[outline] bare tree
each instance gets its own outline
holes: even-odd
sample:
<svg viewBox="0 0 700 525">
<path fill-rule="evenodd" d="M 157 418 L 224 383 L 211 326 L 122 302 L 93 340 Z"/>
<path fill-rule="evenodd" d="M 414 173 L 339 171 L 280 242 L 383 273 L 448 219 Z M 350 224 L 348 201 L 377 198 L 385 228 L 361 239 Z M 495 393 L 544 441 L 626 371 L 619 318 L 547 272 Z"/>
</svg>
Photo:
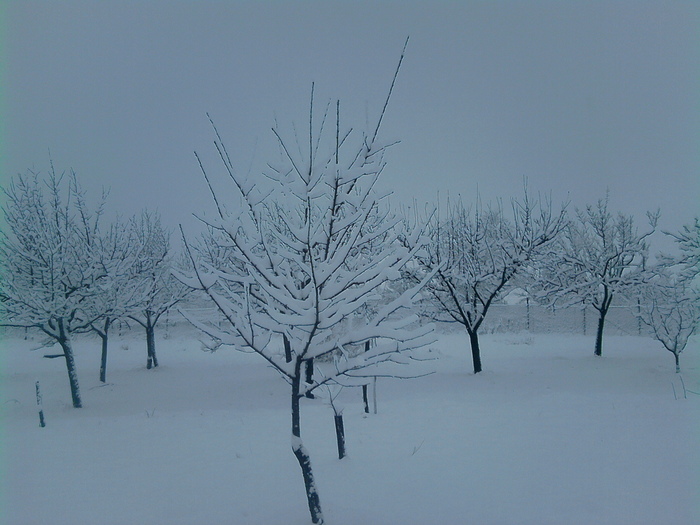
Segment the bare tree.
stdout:
<svg viewBox="0 0 700 525">
<path fill-rule="evenodd" d="M 662 255 L 662 262 L 665 267 L 671 267 L 675 268 L 680 272 L 679 277 L 684 280 L 692 282 L 700 275 L 700 219 L 696 217 L 692 225 L 684 225 L 678 233 L 664 232 L 669 236 L 673 238 L 679 250 L 678 255 Z"/>
<path fill-rule="evenodd" d="M 675 255 L 663 254 L 659 257 L 659 264 L 653 269 L 654 277 L 638 290 L 639 318 L 651 329 L 654 336 L 675 358 L 676 372 L 680 372 L 679 355 L 685 348 L 690 337 L 697 332 L 700 321 L 700 288 L 697 280 L 700 275 L 700 221 L 696 218 L 692 225 L 686 225 L 677 233 L 664 232 L 674 239 L 679 251 Z"/>
<path fill-rule="evenodd" d="M 105 277 L 100 282 L 97 292 L 85 305 L 85 309 L 91 313 L 90 318 L 94 319 L 89 328 L 101 338 L 100 381 L 105 383 L 108 351 L 109 330 L 115 322 L 137 312 L 147 299 L 151 284 L 150 277 L 141 273 L 136 270 L 143 255 L 143 246 L 136 241 L 134 230 L 118 220 L 98 239 L 99 244 L 96 254 L 97 263 L 102 270 Z"/>
<path fill-rule="evenodd" d="M 384 147 L 376 142 L 381 116 L 372 134 L 341 133 L 339 103 L 335 109 L 335 130 L 327 133 L 328 106 L 318 122 L 312 91 L 306 148 L 291 147 L 299 137 L 288 142 L 277 128 L 272 129 L 283 156 L 280 162 L 270 166 L 262 178 L 237 173 L 217 133 L 216 148 L 231 182 L 229 191 L 216 190 L 206 170 L 202 169 L 218 211 L 218 219 L 208 221 L 216 245 L 202 258 L 186 243 L 195 270 L 192 275 L 179 277 L 194 289 L 205 291 L 220 314 L 223 323 L 192 320 L 200 329 L 220 343 L 259 354 L 290 386 L 292 450 L 302 470 L 309 510 L 314 524 L 324 520 L 308 452 L 302 441 L 300 401 L 322 385 L 363 383 L 368 375 L 397 374 L 388 367 L 407 363 L 405 353 L 430 341 L 430 328 L 417 325 L 417 317 L 407 309 L 421 284 L 383 305 L 368 320 L 364 315 L 368 301 L 381 303 L 383 285 L 399 276 L 399 269 L 411 259 L 412 253 L 398 242 L 403 222 L 384 207 L 374 188 L 384 166 Z M 352 352 L 374 337 L 379 342 L 367 352 Z M 310 381 L 305 369 L 311 361 L 315 369 Z M 419 232 L 410 232 L 411 240 L 418 246 Z M 211 254 L 226 254 L 212 262 Z"/>
<path fill-rule="evenodd" d="M 436 214 L 430 228 L 431 243 L 417 254 L 416 263 L 405 270 L 405 276 L 415 282 L 421 281 L 427 273 L 436 272 L 426 288 L 431 306 L 428 311 L 436 321 L 462 324 L 469 335 L 474 373 L 482 372 L 479 332 L 492 304 L 507 293 L 514 277 L 530 262 L 535 254 L 549 244 L 558 236 L 565 224 L 565 205 L 558 214 L 552 212 L 551 201 L 531 201 L 526 188 L 523 200 L 511 200 L 512 214 L 509 218 L 500 203 L 491 207 L 483 208 L 480 202 L 472 209 L 465 208 L 461 201 L 453 205 L 448 203 L 444 218 Z"/>
<path fill-rule="evenodd" d="M 52 165 L 48 176 L 41 178 L 35 172 L 16 177 L 4 192 L 6 200 L 3 210 L 8 229 L 0 234 L 0 303 L 3 325 L 38 329 L 61 347 L 62 353 L 56 357 L 65 357 L 73 405 L 78 409 L 82 404 L 71 339 L 73 333 L 85 330 L 99 315 L 84 306 L 92 301 L 105 277 L 103 268 L 98 264 L 97 251 L 99 222 L 106 196 L 95 211 L 90 211 L 85 202 L 84 195 L 73 172 L 67 177 L 56 174 Z"/>
<path fill-rule="evenodd" d="M 128 318 L 138 323 L 145 329 L 147 348 L 147 369 L 158 366 L 155 339 L 155 329 L 162 316 L 183 300 L 189 292 L 188 288 L 175 278 L 172 273 L 174 266 L 174 256 L 170 247 L 169 233 L 161 226 L 159 215 L 144 211 L 141 216 L 131 221 L 132 241 L 138 246 L 139 256 L 133 267 L 133 278 L 142 282 L 145 290 L 137 312 L 129 314 Z"/>
<path fill-rule="evenodd" d="M 571 221 L 557 244 L 557 250 L 541 261 L 538 270 L 537 290 L 540 295 L 554 304 L 558 303 L 567 306 L 575 304 L 591 305 L 598 313 L 598 321 L 594 355 L 602 356 L 602 342 L 606 317 L 615 296 L 625 294 L 632 295 L 630 290 L 645 281 L 649 274 L 644 271 L 648 254 L 648 238 L 655 230 L 659 213 L 648 213 L 649 230 L 640 234 L 635 226 L 633 217 L 620 214 L 614 216 L 608 209 L 609 197 L 598 200 L 596 206 L 587 206 L 585 210 L 577 210 L 576 218 Z"/>
<path fill-rule="evenodd" d="M 690 281 L 670 272 L 668 268 L 660 268 L 654 278 L 638 288 L 640 302 L 639 317 L 651 330 L 655 339 L 659 341 L 675 357 L 676 372 L 680 372 L 680 355 L 685 348 L 690 337 L 696 332 L 700 322 L 700 295 L 691 285 Z"/>
</svg>

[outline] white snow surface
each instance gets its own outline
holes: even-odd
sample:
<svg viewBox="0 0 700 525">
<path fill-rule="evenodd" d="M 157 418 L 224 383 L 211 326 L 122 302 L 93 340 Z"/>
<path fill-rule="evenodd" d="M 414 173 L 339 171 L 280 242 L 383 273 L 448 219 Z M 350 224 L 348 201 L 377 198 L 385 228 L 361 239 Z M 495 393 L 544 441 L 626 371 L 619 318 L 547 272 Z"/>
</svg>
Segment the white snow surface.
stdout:
<svg viewBox="0 0 700 525">
<path fill-rule="evenodd" d="M 328 525 L 523 524 L 700 524 L 700 395 L 683 393 L 681 375 L 687 389 L 700 393 L 700 354 L 696 337 L 681 356 L 682 375 L 674 373 L 673 356 L 652 339 L 606 336 L 603 358 L 593 357 L 593 338 L 573 335 L 486 335 L 481 338 L 484 372 L 472 374 L 466 333 L 443 333 L 431 347 L 436 374 L 409 380 L 378 379 L 378 414 L 364 415 L 360 388 L 341 391 L 348 456 L 338 461 L 332 409 L 320 400 L 302 400 L 302 437 L 311 457 L 324 514 Z M 257 355 L 243 354 L 224 347 L 213 353 L 204 352 L 196 334 L 171 332 L 168 338 L 158 338 L 159 368 L 147 371 L 145 343 L 137 332 L 111 340 L 106 386 L 99 383 L 99 340 L 82 338 L 74 342 L 84 408 L 72 409 L 64 362 L 41 357 L 54 350 L 34 350 L 38 341 L 4 337 L 0 387 L 2 418 L 0 485 L 0 522 L 8 524 L 210 524 L 307 525 L 310 521 L 300 469 L 290 449 L 290 387 Z M 35 395 L 35 380 L 41 380 L 46 427 L 39 426 Z"/>
</svg>

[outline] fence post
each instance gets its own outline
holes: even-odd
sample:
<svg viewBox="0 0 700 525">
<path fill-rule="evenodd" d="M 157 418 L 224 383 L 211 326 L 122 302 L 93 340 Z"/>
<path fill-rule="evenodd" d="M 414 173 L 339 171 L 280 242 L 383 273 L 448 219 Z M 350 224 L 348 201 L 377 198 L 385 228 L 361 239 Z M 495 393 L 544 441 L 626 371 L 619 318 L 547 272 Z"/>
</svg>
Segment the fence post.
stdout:
<svg viewBox="0 0 700 525">
<path fill-rule="evenodd" d="M 530 305 L 530 301 L 529 297 L 526 297 L 526 305 L 527 325 L 527 331 L 530 332 L 531 330 L 531 320 Z"/>
<path fill-rule="evenodd" d="M 43 410 L 43 405 L 41 393 L 40 388 L 40 383 L 37 379 L 35 386 L 36 392 L 36 398 L 39 416 L 40 423 L 40 427 L 45 427 L 45 422 Z"/>
<path fill-rule="evenodd" d="M 642 335 L 642 331 L 641 310 L 641 305 L 640 298 L 637 298 L 637 317 L 638 331 L 638 335 L 640 336 Z"/>
</svg>

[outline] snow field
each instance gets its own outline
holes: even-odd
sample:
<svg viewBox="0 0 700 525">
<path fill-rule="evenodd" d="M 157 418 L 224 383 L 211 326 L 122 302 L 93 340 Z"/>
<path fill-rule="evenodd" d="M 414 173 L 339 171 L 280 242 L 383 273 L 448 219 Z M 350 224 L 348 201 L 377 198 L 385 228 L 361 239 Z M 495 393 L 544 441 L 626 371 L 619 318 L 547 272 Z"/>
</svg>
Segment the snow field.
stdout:
<svg viewBox="0 0 700 525">
<path fill-rule="evenodd" d="M 484 373 L 472 375 L 466 333 L 443 333 L 431 347 L 435 374 L 411 380 L 378 380 L 378 414 L 363 415 L 360 388 L 342 391 L 348 458 L 337 460 L 332 409 L 321 400 L 302 400 L 302 435 L 311 457 L 328 525 L 440 524 L 691 524 L 700 522 L 700 396 L 684 392 L 671 355 L 650 338 L 607 337 L 602 358 L 594 358 L 592 337 L 556 335 L 485 335 L 482 342 Z M 2 522 L 10 524 L 309 524 L 300 468 L 290 450 L 289 386 L 258 357 L 223 348 L 214 354 L 202 352 L 196 338 L 184 333 L 158 340 L 160 368 L 145 370 L 145 342 L 133 334 L 111 343 L 106 386 L 98 383 L 99 340 L 76 340 L 75 347 L 84 408 L 72 409 L 64 362 L 40 357 L 53 350 L 29 350 L 38 343 L 15 338 L 3 339 L 2 397 L 5 498 Z M 700 359 L 696 338 L 680 358 L 686 388 L 700 393 Z M 41 381 L 47 427 L 39 428 L 33 383 Z"/>
</svg>

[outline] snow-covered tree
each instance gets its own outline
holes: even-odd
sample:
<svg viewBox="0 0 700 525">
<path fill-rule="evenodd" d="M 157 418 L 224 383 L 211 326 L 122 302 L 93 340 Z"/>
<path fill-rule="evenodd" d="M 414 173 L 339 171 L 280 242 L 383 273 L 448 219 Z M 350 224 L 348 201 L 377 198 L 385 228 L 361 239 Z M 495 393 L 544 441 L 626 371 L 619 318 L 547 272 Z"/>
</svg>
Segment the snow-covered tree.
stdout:
<svg viewBox="0 0 700 525">
<path fill-rule="evenodd" d="M 94 320 L 89 328 L 101 338 L 100 381 L 105 382 L 108 350 L 109 330 L 115 322 L 137 313 L 147 297 L 151 284 L 150 276 L 137 272 L 142 254 L 143 246 L 136 242 L 134 229 L 118 220 L 105 232 L 98 237 L 99 246 L 96 252 L 97 262 L 105 276 L 99 284 L 98 291 L 85 306 L 91 313 Z"/>
<path fill-rule="evenodd" d="M 608 209 L 609 199 L 607 195 L 594 206 L 590 205 L 584 210 L 577 210 L 576 218 L 571 221 L 557 244 L 556 249 L 539 262 L 536 288 L 539 295 L 554 304 L 572 305 L 579 304 L 592 306 L 598 313 L 598 321 L 594 355 L 602 356 L 602 342 L 606 316 L 614 298 L 619 295 L 634 295 L 631 290 L 644 282 L 649 275 L 645 270 L 648 253 L 648 238 L 655 230 L 659 213 L 648 213 L 649 230 L 640 234 L 632 216 L 614 215 Z"/>
<path fill-rule="evenodd" d="M 689 338 L 696 332 L 700 322 L 700 294 L 691 285 L 691 281 L 671 272 L 668 268 L 661 267 L 650 281 L 639 287 L 639 317 L 651 330 L 654 337 L 675 357 L 676 372 L 680 372 L 680 365 L 679 360 L 681 352 L 685 349 Z"/>
<path fill-rule="evenodd" d="M 313 87 L 306 147 L 299 147 L 300 136 L 286 141 L 277 127 L 272 130 L 281 151 L 281 161 L 270 165 L 263 176 L 248 176 L 236 171 L 217 133 L 216 147 L 231 184 L 227 190 L 220 189 L 202 167 L 219 216 L 207 220 L 213 234 L 209 237 L 212 244 L 203 254 L 186 243 L 195 271 L 179 277 L 194 289 L 205 292 L 220 314 L 220 320 L 191 321 L 221 344 L 259 354 L 290 385 L 292 450 L 302 470 L 312 522 L 324 522 L 308 451 L 302 442 L 300 401 L 307 394 L 328 383 L 363 384 L 368 376 L 397 373 L 390 367 L 407 362 L 406 353 L 430 341 L 430 328 L 420 326 L 409 307 L 421 283 L 387 303 L 381 302 L 385 283 L 400 276 L 399 271 L 414 255 L 399 242 L 399 234 L 408 235 L 417 247 L 419 232 L 402 232 L 402 221 L 387 210 L 374 187 L 384 167 L 384 148 L 377 140 L 381 116 L 372 134 L 341 132 L 339 104 L 331 112 L 328 105 L 319 122 L 314 108 Z M 368 352 L 357 352 L 371 338 L 377 342 Z M 367 303 L 376 303 L 376 311 L 367 318 Z M 315 364 L 311 380 L 305 371 L 311 361 Z M 335 127 L 325 122 L 335 112 Z"/>
<path fill-rule="evenodd" d="M 49 337 L 50 342 L 60 345 L 67 369 L 73 405 L 78 409 L 82 404 L 71 339 L 73 333 L 87 329 L 99 314 L 86 307 L 98 292 L 106 276 L 97 258 L 99 222 L 105 198 L 104 194 L 101 206 L 92 211 L 86 205 L 83 193 L 73 172 L 70 176 L 57 175 L 52 167 L 46 178 L 32 172 L 16 177 L 4 191 L 6 201 L 3 207 L 7 230 L 0 233 L 0 306 L 3 325 L 38 329 Z"/>
<path fill-rule="evenodd" d="M 549 244 L 558 236 L 565 224 L 565 205 L 558 214 L 552 212 L 551 201 L 531 201 L 526 188 L 524 197 L 520 200 L 512 200 L 512 213 L 510 218 L 501 204 L 484 208 L 479 201 L 473 209 L 467 208 L 460 202 L 448 206 L 442 218 L 436 213 L 430 225 L 431 243 L 418 253 L 417 263 L 404 270 L 406 277 L 415 282 L 421 281 L 427 273 L 436 273 L 426 288 L 426 293 L 430 306 L 427 311 L 436 321 L 456 323 L 463 325 L 469 335 L 474 373 L 482 372 L 481 353 L 479 343 L 479 330 L 493 303 L 509 291 L 515 276 L 529 264 L 535 254 Z"/>
<path fill-rule="evenodd" d="M 170 235 L 162 226 L 158 214 L 144 211 L 138 218 L 132 219 L 130 226 L 131 233 L 130 241 L 138 250 L 138 257 L 132 268 L 132 278 L 142 283 L 143 291 L 137 312 L 130 313 L 127 317 L 145 328 L 147 349 L 147 369 L 158 366 L 155 341 L 155 329 L 162 316 L 183 300 L 190 290 L 173 276 L 175 257 L 170 247 Z"/>
<path fill-rule="evenodd" d="M 664 232 L 669 236 L 673 238 L 679 251 L 677 255 L 665 255 L 661 257 L 664 266 L 676 268 L 679 273 L 679 278 L 693 282 L 700 276 L 700 219 L 696 217 L 692 225 L 684 225 L 678 233 Z M 700 286 L 700 283 L 695 282 L 695 287 Z"/>
<path fill-rule="evenodd" d="M 697 279 L 700 275 L 700 221 L 696 217 L 693 225 L 684 225 L 678 233 L 665 233 L 674 239 L 679 252 L 675 254 L 661 254 L 657 265 L 653 270 L 654 276 L 637 291 L 640 318 L 651 330 L 654 337 L 669 351 L 675 356 L 676 372 L 680 372 L 679 358 L 689 339 L 697 330 L 700 325 L 700 283 Z"/>
</svg>

